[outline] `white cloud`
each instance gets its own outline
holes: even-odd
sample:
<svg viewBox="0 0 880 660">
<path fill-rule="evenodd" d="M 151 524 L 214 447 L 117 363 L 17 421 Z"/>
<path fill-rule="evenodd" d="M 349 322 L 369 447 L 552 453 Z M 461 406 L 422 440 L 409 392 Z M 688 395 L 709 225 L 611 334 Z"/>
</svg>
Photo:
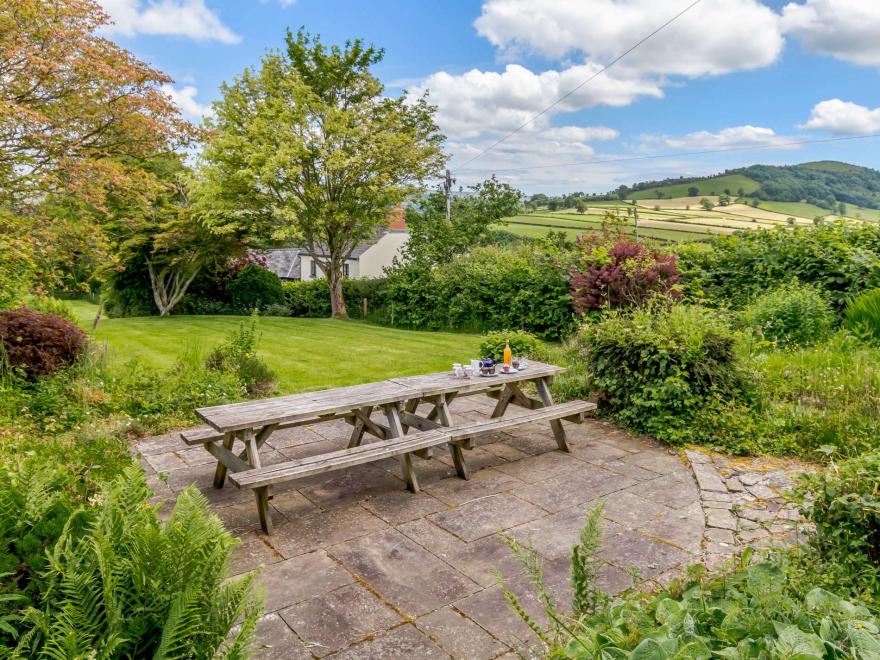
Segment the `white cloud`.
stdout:
<svg viewBox="0 0 880 660">
<path fill-rule="evenodd" d="M 596 151 L 591 142 L 616 139 L 619 135 L 618 131 L 604 126 L 561 126 L 541 130 L 523 131 L 512 136 L 494 148 L 472 165 L 455 172 L 459 184 L 468 185 L 484 179 L 495 171 L 502 180 L 521 187 L 544 186 L 560 183 L 560 172 L 564 171 L 563 179 L 566 187 L 572 190 L 589 185 L 592 190 L 598 185 L 603 186 L 608 179 L 595 180 L 596 167 L 587 165 L 559 170 L 567 163 L 576 163 L 596 158 Z M 494 142 L 494 137 L 487 136 L 476 140 L 450 141 L 447 146 L 456 157 L 451 164 L 453 168 L 480 153 Z"/>
<path fill-rule="evenodd" d="M 792 2 L 783 7 L 781 23 L 784 32 L 800 38 L 805 47 L 812 51 L 833 56 L 838 59 L 864 66 L 880 66 L 880 2 L 876 0 L 807 0 L 802 4 Z"/>
<path fill-rule="evenodd" d="M 834 98 L 820 102 L 813 107 L 809 120 L 799 127 L 805 129 L 824 130 L 840 135 L 854 135 L 880 132 L 880 108 L 872 109 L 864 106 Z"/>
<path fill-rule="evenodd" d="M 662 147 L 686 151 L 694 151 L 716 149 L 729 149 L 755 147 L 783 147 L 790 146 L 791 137 L 776 134 L 771 128 L 748 125 L 729 127 L 716 132 L 704 130 L 690 133 L 679 137 L 657 136 L 642 136 L 641 148 L 652 150 Z"/>
<path fill-rule="evenodd" d="M 410 96 L 418 96 L 428 89 L 430 102 L 438 106 L 437 121 L 448 136 L 454 138 L 474 137 L 486 131 L 497 132 L 513 130 L 533 117 L 550 103 L 575 87 L 599 69 L 599 65 L 589 64 L 573 66 L 561 71 L 552 70 L 536 73 L 518 64 L 509 64 L 502 73 L 474 69 L 461 75 L 438 72 L 428 77 L 418 86 L 409 88 Z M 600 105 L 619 106 L 628 105 L 641 96 L 661 97 L 663 94 L 658 82 L 635 78 L 625 79 L 603 74 L 567 98 L 549 112 L 530 124 L 527 130 L 540 130 L 548 127 L 552 114 Z"/>
<path fill-rule="evenodd" d="M 198 121 L 204 118 L 213 116 L 214 112 L 210 105 L 204 105 L 199 103 L 195 98 L 198 92 L 195 86 L 185 86 L 179 89 L 174 88 L 171 84 L 164 84 L 161 89 L 180 110 L 182 114 L 187 120 Z"/>
<path fill-rule="evenodd" d="M 655 0 L 488 0 L 475 24 L 477 32 L 509 56 L 525 49 L 556 60 L 572 53 L 579 53 L 588 61 L 608 62 L 637 40 L 649 34 L 687 5 L 685 1 L 659 3 Z M 614 67 L 650 76 L 682 75 L 687 76 L 717 75 L 732 71 L 753 69 L 769 65 L 776 60 L 784 45 L 777 14 L 756 0 L 703 0 L 656 36 L 646 41 Z"/>
<path fill-rule="evenodd" d="M 222 22 L 218 15 L 206 6 L 203 0 L 98 0 L 105 10 L 111 17 L 114 23 L 105 30 L 111 34 L 119 34 L 130 37 L 140 34 L 181 36 L 201 41 L 214 40 L 229 44 L 239 43 L 242 39 Z"/>
</svg>

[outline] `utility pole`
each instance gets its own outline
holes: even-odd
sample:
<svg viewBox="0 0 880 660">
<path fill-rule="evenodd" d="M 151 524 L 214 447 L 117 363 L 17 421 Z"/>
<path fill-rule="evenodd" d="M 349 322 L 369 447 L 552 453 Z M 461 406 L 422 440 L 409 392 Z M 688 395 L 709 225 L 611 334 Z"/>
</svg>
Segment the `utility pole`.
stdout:
<svg viewBox="0 0 880 660">
<path fill-rule="evenodd" d="M 445 214 L 447 222 L 451 220 L 452 189 L 456 179 L 451 178 L 451 173 L 448 168 L 445 173 L 445 177 L 443 185 L 445 196 L 445 201 L 446 209 Z"/>
<path fill-rule="evenodd" d="M 634 235 L 636 240 L 640 239 L 639 238 L 638 229 L 638 213 L 637 206 L 634 205 Z"/>
</svg>

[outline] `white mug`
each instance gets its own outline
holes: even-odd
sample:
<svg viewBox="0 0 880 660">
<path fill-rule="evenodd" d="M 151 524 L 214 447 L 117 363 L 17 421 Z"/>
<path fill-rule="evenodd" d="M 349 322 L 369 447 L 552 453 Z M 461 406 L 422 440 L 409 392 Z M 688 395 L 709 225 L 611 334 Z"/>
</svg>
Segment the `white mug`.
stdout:
<svg viewBox="0 0 880 660">
<path fill-rule="evenodd" d="M 472 370 L 477 371 L 480 369 L 480 360 L 476 359 L 471 359 L 470 362 L 470 366 Z"/>
</svg>

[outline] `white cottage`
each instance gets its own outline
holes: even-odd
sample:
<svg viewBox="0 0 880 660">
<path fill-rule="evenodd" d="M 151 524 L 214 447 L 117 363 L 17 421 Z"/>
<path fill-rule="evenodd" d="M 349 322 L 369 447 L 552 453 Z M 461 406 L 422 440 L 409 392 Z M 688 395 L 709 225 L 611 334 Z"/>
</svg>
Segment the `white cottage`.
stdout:
<svg viewBox="0 0 880 660">
<path fill-rule="evenodd" d="M 356 247 L 343 266 L 343 276 L 351 278 L 370 278 L 381 277 L 385 268 L 391 266 L 395 257 L 400 256 L 409 238 L 406 228 L 403 206 L 399 205 L 396 209 L 388 214 L 389 226 L 372 240 L 363 242 Z M 303 248 L 269 249 L 260 253 L 267 264 L 267 268 L 276 274 L 283 281 L 307 281 L 324 277 L 324 273 L 311 255 Z"/>
</svg>

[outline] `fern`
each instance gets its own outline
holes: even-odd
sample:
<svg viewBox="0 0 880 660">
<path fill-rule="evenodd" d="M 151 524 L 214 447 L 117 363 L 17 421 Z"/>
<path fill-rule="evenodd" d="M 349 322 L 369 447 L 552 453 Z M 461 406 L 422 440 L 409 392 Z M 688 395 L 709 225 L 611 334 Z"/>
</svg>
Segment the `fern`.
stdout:
<svg viewBox="0 0 880 660">
<path fill-rule="evenodd" d="M 133 466 L 101 489 L 95 506 L 79 513 L 91 517 L 84 533 L 76 533 L 78 516 L 72 516 L 48 557 L 47 586 L 42 608 L 31 607 L 22 614 L 28 630 L 19 638 L 16 653 L 21 657 L 77 658 L 150 657 L 161 659 L 226 657 L 235 659 L 245 657 L 261 610 L 254 596 L 254 575 L 227 582 L 229 556 L 236 542 L 224 529 L 218 518 L 210 513 L 206 499 L 193 488 L 181 494 L 167 522 L 159 522 L 155 508 L 144 502 L 150 494 L 139 467 Z"/>
</svg>

